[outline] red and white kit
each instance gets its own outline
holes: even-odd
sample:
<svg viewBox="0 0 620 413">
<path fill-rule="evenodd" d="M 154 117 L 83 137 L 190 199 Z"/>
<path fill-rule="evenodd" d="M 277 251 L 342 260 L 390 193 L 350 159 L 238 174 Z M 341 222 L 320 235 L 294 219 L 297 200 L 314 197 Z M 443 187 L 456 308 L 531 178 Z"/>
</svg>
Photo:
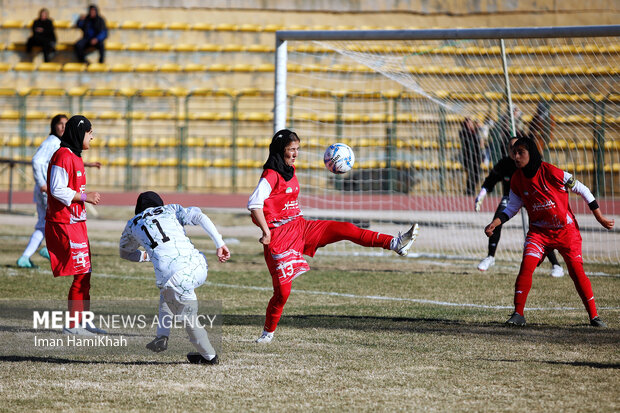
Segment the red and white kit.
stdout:
<svg viewBox="0 0 620 413">
<path fill-rule="evenodd" d="M 393 236 L 362 229 L 348 222 L 304 219 L 298 201 L 300 189 L 298 181 L 295 175 L 288 182 L 277 172 L 271 169 L 265 169 L 257 186 L 249 200 L 248 209 L 262 209 L 271 233 L 271 243 L 264 246 L 264 256 L 272 278 L 274 293 L 267 308 L 267 315 L 264 329 L 268 332 L 274 332 L 290 292 L 292 280 L 310 269 L 303 255 L 314 256 L 317 249 L 331 243 L 343 240 L 347 240 L 363 246 L 389 249 Z"/>
<path fill-rule="evenodd" d="M 61 147 L 53 155 L 48 168 L 48 206 L 46 215 L 45 236 L 50 255 L 51 265 L 54 276 L 62 276 L 91 273 L 90 250 L 86 225 L 86 213 L 84 201 L 72 201 L 76 193 L 85 193 L 86 180 L 84 166 L 82 158 L 75 155 L 67 147 Z"/>
<path fill-rule="evenodd" d="M 580 195 L 588 204 L 595 199 L 588 188 L 572 177 L 572 175 L 546 162 L 542 162 L 540 167 L 532 179 L 528 179 L 519 168 L 512 177 L 508 204 L 504 212 L 511 219 L 524 206 L 528 213 L 530 224 L 524 247 L 523 259 L 515 286 L 515 310 L 522 315 L 527 297 L 532 285 L 532 275 L 535 268 L 551 250 L 556 249 L 563 257 L 567 265 L 569 273 L 582 300 L 591 318 L 597 316 L 597 312 L 590 281 L 583 270 L 582 247 L 582 240 L 575 217 L 570 208 L 568 190 Z"/>
</svg>

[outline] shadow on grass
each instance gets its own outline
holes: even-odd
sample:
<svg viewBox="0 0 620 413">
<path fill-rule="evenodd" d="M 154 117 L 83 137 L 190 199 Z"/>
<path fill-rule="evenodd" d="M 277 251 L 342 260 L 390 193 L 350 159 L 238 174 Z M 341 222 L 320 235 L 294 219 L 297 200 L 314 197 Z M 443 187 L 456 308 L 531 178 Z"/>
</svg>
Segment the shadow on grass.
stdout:
<svg viewBox="0 0 620 413">
<path fill-rule="evenodd" d="M 584 323 L 562 327 L 541 325 L 530 325 L 520 328 L 508 327 L 502 322 L 479 323 L 460 320 L 435 318 L 389 317 L 338 315 L 314 315 L 284 315 L 278 325 L 296 328 L 346 329 L 364 331 L 384 331 L 423 334 L 449 335 L 491 337 L 503 337 L 515 340 L 546 343 L 595 344 L 614 344 L 620 342 L 620 330 L 614 329 L 596 329 Z M 265 315 L 237 315 L 225 314 L 223 318 L 223 326 L 232 325 L 252 325 L 260 329 L 264 323 Z"/>
<path fill-rule="evenodd" d="M 568 362 L 570 361 L 544 360 L 540 360 L 530 359 L 526 360 L 506 359 L 478 359 L 483 361 L 498 362 L 519 363 L 526 362 L 531 363 L 531 362 L 548 364 L 555 365 L 564 365 L 578 367 L 587 367 L 599 369 L 620 369 L 620 363 L 604 363 L 598 362 L 576 361 Z"/>
<path fill-rule="evenodd" d="M 101 364 L 124 365 L 128 365 L 132 366 L 137 365 L 169 365 L 188 364 L 184 361 L 174 362 L 150 361 L 120 361 L 84 360 L 78 360 L 65 358 L 49 357 L 25 356 L 0 356 L 0 362 L 31 362 L 57 364 Z"/>
</svg>

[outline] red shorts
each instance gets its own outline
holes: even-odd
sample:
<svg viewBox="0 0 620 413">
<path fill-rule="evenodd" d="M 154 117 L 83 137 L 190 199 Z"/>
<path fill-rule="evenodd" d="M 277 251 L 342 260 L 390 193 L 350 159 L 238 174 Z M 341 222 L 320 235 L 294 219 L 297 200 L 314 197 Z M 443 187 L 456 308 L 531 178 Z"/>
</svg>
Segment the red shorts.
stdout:
<svg viewBox="0 0 620 413">
<path fill-rule="evenodd" d="M 303 255 L 315 256 L 316 249 L 325 245 L 321 240 L 326 228 L 330 225 L 330 221 L 317 220 L 319 221 L 306 220 L 301 217 L 281 226 L 271 229 L 271 241 L 269 245 L 264 246 L 264 254 L 266 262 L 274 283 L 277 283 L 281 285 L 289 283 L 299 275 L 310 270 L 310 268 Z"/>
<path fill-rule="evenodd" d="M 576 262 L 583 262 L 582 255 L 582 238 L 578 229 L 574 223 L 559 229 L 540 229 L 535 227 L 529 230 L 525 241 L 524 250 L 524 256 L 530 255 L 539 258 L 541 263 L 550 251 L 556 249 L 563 257 L 567 257 Z"/>
<path fill-rule="evenodd" d="M 48 250 L 50 255 L 51 266 L 54 277 L 90 273 L 91 269 L 90 249 L 87 232 L 86 223 L 82 222 L 71 224 L 64 224 L 52 222 L 46 222 L 45 229 L 45 237 Z"/>
</svg>

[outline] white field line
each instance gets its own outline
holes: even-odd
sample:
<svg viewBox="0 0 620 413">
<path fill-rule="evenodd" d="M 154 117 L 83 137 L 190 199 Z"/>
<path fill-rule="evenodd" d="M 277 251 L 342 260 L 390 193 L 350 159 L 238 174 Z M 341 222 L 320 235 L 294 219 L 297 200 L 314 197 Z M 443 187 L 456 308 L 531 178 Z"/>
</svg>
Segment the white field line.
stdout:
<svg viewBox="0 0 620 413">
<path fill-rule="evenodd" d="M 490 305 L 467 303 L 458 303 L 432 300 L 396 297 L 368 295 L 360 295 L 325 291 L 305 290 L 293 289 L 290 291 L 299 294 L 318 295 L 339 297 L 357 299 L 363 299 L 383 301 L 405 302 L 462 308 L 474 308 L 498 310 L 509 310 L 515 308 L 512 306 Z M 224 288 L 241 289 L 261 291 L 273 291 L 272 287 L 265 287 L 218 283 L 206 281 L 205 285 Z M 582 307 L 526 307 L 526 310 L 533 311 L 572 311 L 582 309 Z M 127 279 L 150 280 L 151 277 L 130 276 L 124 275 L 95 273 L 94 277 L 112 278 L 119 279 Z M 620 310 L 620 307 L 600 307 L 599 310 Z M 43 270 L 39 272 L 51 274 L 51 271 Z"/>
</svg>

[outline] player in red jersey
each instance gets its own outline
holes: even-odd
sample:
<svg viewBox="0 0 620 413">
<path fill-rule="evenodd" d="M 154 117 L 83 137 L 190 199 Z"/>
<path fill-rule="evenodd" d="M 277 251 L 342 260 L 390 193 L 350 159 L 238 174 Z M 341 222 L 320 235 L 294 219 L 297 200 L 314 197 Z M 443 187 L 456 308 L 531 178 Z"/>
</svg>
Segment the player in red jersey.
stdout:
<svg viewBox="0 0 620 413">
<path fill-rule="evenodd" d="M 69 310 L 73 315 L 89 309 L 91 265 L 90 256 L 90 247 L 87 232 L 85 202 L 97 205 L 100 199 L 100 194 L 96 192 L 86 192 L 86 181 L 84 164 L 80 152 L 89 149 L 94 134 L 90 121 L 82 116 L 73 116 L 68 121 L 61 139 L 60 147 L 52 157 L 48 168 L 47 181 L 48 206 L 46 216 L 45 237 L 49 252 L 53 276 L 73 276 L 73 281 L 68 294 Z M 73 324 L 63 329 L 63 333 L 90 335 L 97 333 L 106 333 L 91 325 L 83 327 Z"/>
<path fill-rule="evenodd" d="M 372 247 L 379 247 L 396 251 L 400 255 L 405 256 L 418 235 L 418 225 L 414 223 L 407 232 L 396 237 L 362 229 L 348 222 L 304 219 L 298 200 L 300 190 L 294 164 L 299 154 L 300 140 L 295 132 L 285 129 L 275 133 L 269 148 L 269 156 L 258 184 L 248 202 L 248 208 L 251 212 L 252 220 L 263 232 L 259 242 L 264 245 L 264 257 L 271 275 L 274 293 L 267 306 L 265 323 L 263 333 L 255 342 L 270 343 L 290 292 L 292 280 L 310 269 L 302 254 L 313 256 L 318 248 L 342 240 L 347 240 L 363 246 Z"/>
<path fill-rule="evenodd" d="M 603 216 L 597 202 L 589 189 L 570 174 L 542 160 L 534 141 L 528 138 L 520 138 L 513 146 L 515 164 L 518 168 L 512 177 L 508 204 L 504 211 L 485 228 L 486 235 L 490 237 L 495 228 L 511 218 L 524 206 L 528 212 L 530 227 L 526 238 L 521 266 L 516 280 L 514 300 L 515 311 L 506 323 L 510 325 L 525 325 L 524 309 L 527 297 L 532 285 L 532 275 L 536 267 L 552 249 L 556 249 L 564 258 L 570 275 L 589 315 L 591 325 L 597 327 L 607 327 L 598 315 L 590 281 L 584 272 L 582 254 L 582 240 L 576 219 L 570 208 L 568 194 L 568 190 L 580 195 L 588 204 L 597 221 L 608 230 L 613 228 L 615 220 L 610 220 Z"/>
</svg>

